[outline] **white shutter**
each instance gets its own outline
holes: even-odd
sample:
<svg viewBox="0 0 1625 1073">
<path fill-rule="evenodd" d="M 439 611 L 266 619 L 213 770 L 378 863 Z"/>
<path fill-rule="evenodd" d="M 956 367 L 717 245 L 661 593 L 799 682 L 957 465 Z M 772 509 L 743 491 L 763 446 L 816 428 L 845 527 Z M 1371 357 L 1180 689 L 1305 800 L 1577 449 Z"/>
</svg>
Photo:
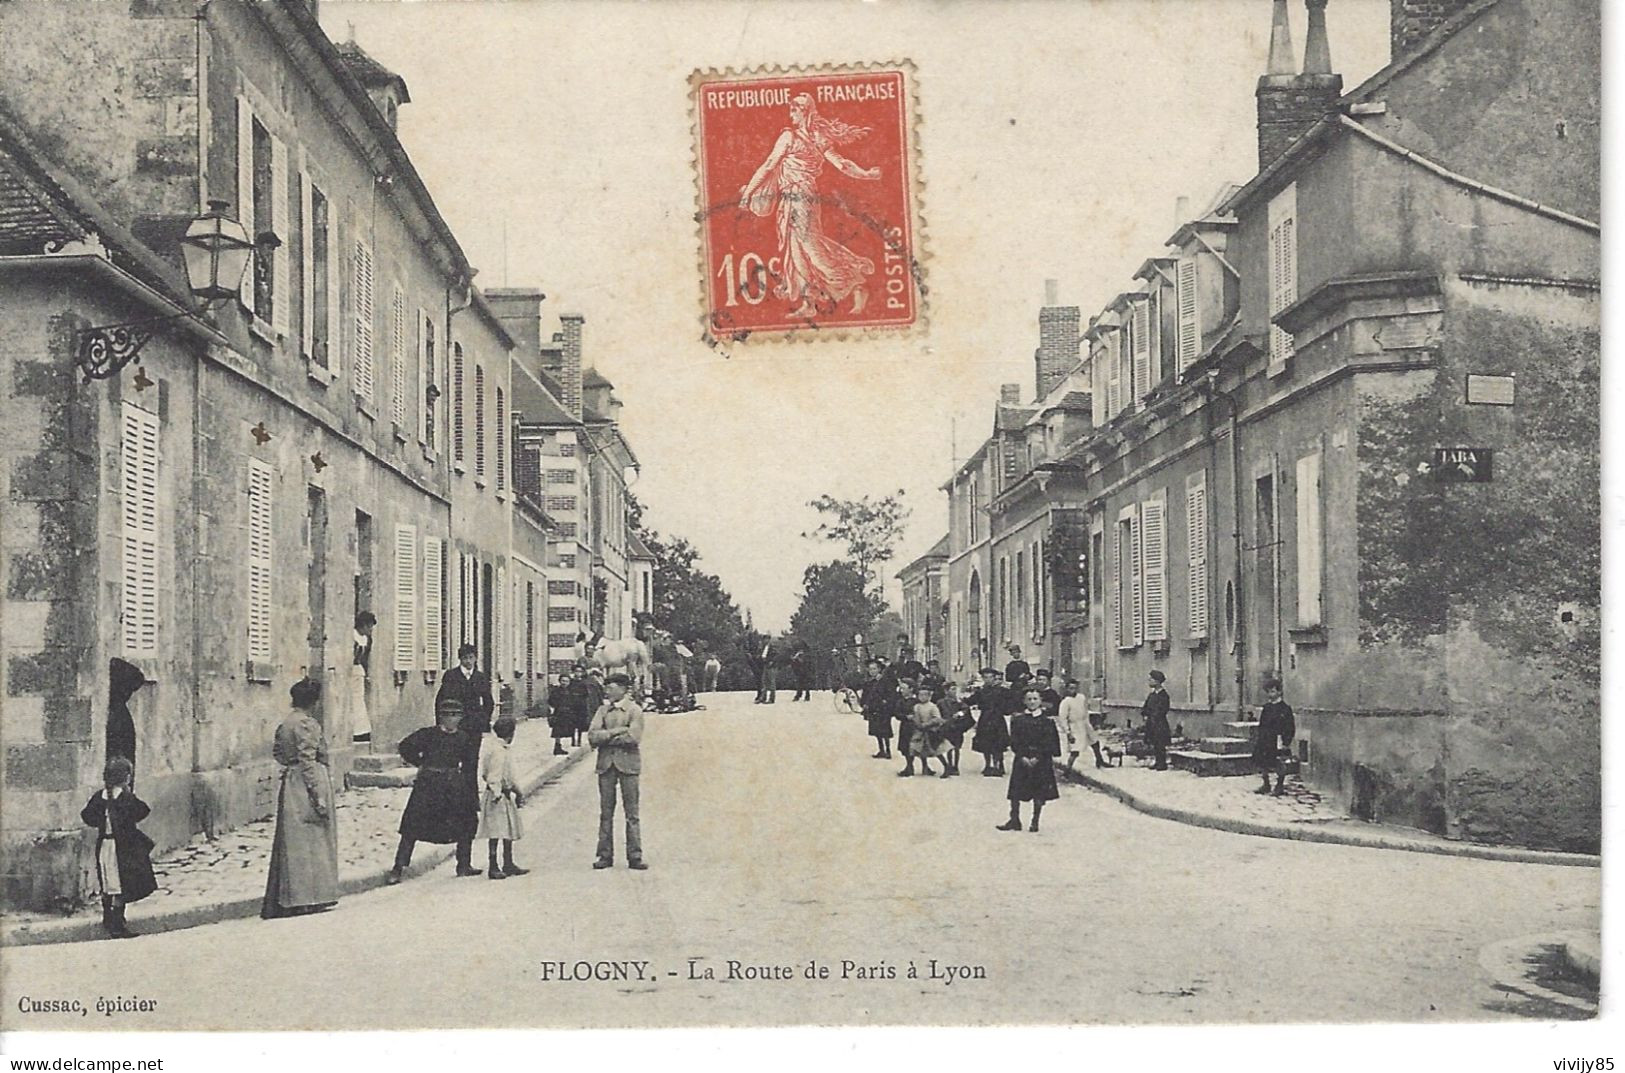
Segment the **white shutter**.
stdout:
<svg viewBox="0 0 1625 1073">
<path fill-rule="evenodd" d="M 1107 382 L 1100 351 L 1096 351 L 1090 361 L 1092 425 L 1096 428 L 1103 426 L 1108 419 L 1107 400 Z"/>
<path fill-rule="evenodd" d="M 1283 361 L 1291 356 L 1294 343 L 1291 334 L 1273 325 L 1273 317 L 1297 300 L 1296 238 L 1295 229 L 1296 205 L 1296 184 L 1290 184 L 1269 201 L 1267 216 L 1269 232 L 1269 261 L 1268 265 L 1269 309 L 1272 320 L 1269 347 L 1272 361 Z"/>
<path fill-rule="evenodd" d="M 444 542 L 437 537 L 425 536 L 423 543 L 423 583 L 422 587 L 424 670 L 438 671 L 444 668 L 443 604 L 443 574 Z"/>
<path fill-rule="evenodd" d="M 124 402 L 122 409 L 121 464 L 122 494 L 122 585 L 121 616 L 124 653 L 137 657 L 156 658 L 158 623 L 158 511 L 159 421 L 155 414 Z"/>
<path fill-rule="evenodd" d="M 1132 340 L 1132 385 L 1131 398 L 1137 405 L 1151 389 L 1150 351 L 1149 347 L 1150 329 L 1149 300 L 1140 300 L 1133 303 L 1131 320 Z"/>
<path fill-rule="evenodd" d="M 1117 334 L 1114 333 L 1108 336 L 1104 353 L 1108 363 L 1107 404 L 1106 417 L 1108 421 L 1115 417 L 1122 408 L 1121 364 Z"/>
<path fill-rule="evenodd" d="M 524 666 L 523 656 L 525 651 L 523 631 L 525 620 L 525 600 L 523 594 L 523 583 L 516 578 L 511 587 L 510 648 L 514 674 L 516 678 L 523 672 Z"/>
<path fill-rule="evenodd" d="M 1144 635 L 1147 640 L 1160 641 L 1168 639 L 1166 568 L 1167 559 L 1166 506 L 1167 501 L 1166 490 L 1161 490 L 1155 498 L 1144 502 L 1142 515 L 1143 537 L 1144 613 Z"/>
<path fill-rule="evenodd" d="M 1132 604 L 1132 641 L 1136 646 L 1142 643 L 1145 637 L 1144 541 L 1142 520 L 1137 511 L 1131 506 Z"/>
<path fill-rule="evenodd" d="M 420 444 L 427 444 L 428 388 L 428 348 L 429 344 L 428 329 L 429 323 L 425 309 L 418 307 L 417 312 L 417 372 L 414 411 L 417 416 L 417 433 Z"/>
<path fill-rule="evenodd" d="M 505 569 L 499 565 L 495 570 L 493 579 L 494 591 L 490 594 L 492 607 L 491 665 L 488 671 L 495 676 L 503 666 L 505 627 L 507 619 L 504 613 L 506 600 Z"/>
<path fill-rule="evenodd" d="M 506 446 L 506 420 L 505 397 L 502 387 L 498 386 L 495 391 L 495 489 L 500 492 L 506 488 L 506 467 L 507 463 Z"/>
<path fill-rule="evenodd" d="M 1186 477 L 1187 546 L 1189 610 L 1189 634 L 1194 639 L 1208 636 L 1208 536 L 1205 473 L 1199 472 Z"/>
<path fill-rule="evenodd" d="M 315 291 L 314 270 L 315 266 L 313 217 L 314 207 L 310 177 L 301 170 L 299 177 L 300 218 L 302 268 L 301 279 L 301 354 L 307 358 L 312 357 L 315 319 L 314 300 Z"/>
<path fill-rule="evenodd" d="M 452 421 L 453 451 L 455 462 L 462 463 L 465 458 L 465 415 L 464 364 L 461 346 L 448 340 L 452 364 Z"/>
<path fill-rule="evenodd" d="M 406 374 L 406 335 L 405 298 L 399 286 L 393 290 L 391 328 L 392 334 L 391 367 L 392 414 L 395 425 L 404 432 L 406 424 L 407 379 Z"/>
<path fill-rule="evenodd" d="M 363 239 L 358 235 L 354 245 L 354 281 L 352 298 L 354 333 L 353 355 L 354 367 L 354 393 L 362 399 L 372 401 L 374 394 L 374 355 L 373 344 L 374 322 L 373 295 L 373 267 L 371 251 Z"/>
<path fill-rule="evenodd" d="M 416 527 L 409 525 L 397 525 L 395 532 L 395 631 L 394 668 L 397 672 L 415 670 L 417 650 L 417 578 L 418 560 Z"/>
<path fill-rule="evenodd" d="M 327 238 L 326 247 L 327 269 L 326 316 L 326 365 L 330 380 L 337 380 L 341 373 L 344 332 L 340 320 L 341 306 L 339 285 L 341 268 L 341 252 L 344 248 L 341 237 L 339 202 L 329 195 L 326 199 L 327 217 Z"/>
<path fill-rule="evenodd" d="M 271 140 L 271 229 L 280 241 L 280 245 L 272 252 L 272 327 L 284 337 L 290 329 L 289 311 L 292 300 L 289 267 L 290 245 L 288 195 L 288 163 L 286 146 L 274 136 Z"/>
<path fill-rule="evenodd" d="M 1200 329 L 1196 282 L 1196 266 L 1193 258 L 1188 256 L 1179 258 L 1176 270 L 1176 292 L 1179 366 L 1182 371 L 1197 360 L 1200 350 Z"/>
<path fill-rule="evenodd" d="M 462 578 L 460 615 L 461 621 L 460 644 L 475 643 L 475 608 L 477 604 L 475 597 L 476 567 L 473 557 L 465 553 L 461 555 L 461 564 Z"/>
<path fill-rule="evenodd" d="M 254 214 L 253 177 L 253 113 L 246 99 L 240 95 L 236 98 L 237 110 L 237 217 L 252 242 L 256 234 Z M 242 304 L 252 314 L 255 305 L 254 266 L 251 259 L 239 297 Z"/>
<path fill-rule="evenodd" d="M 1131 550 L 1132 538 L 1131 509 L 1126 509 L 1120 515 L 1113 531 L 1114 558 L 1113 579 L 1113 608 L 1115 624 L 1115 642 L 1120 649 L 1131 646 L 1133 633 L 1132 620 L 1132 573 Z"/>
<path fill-rule="evenodd" d="M 1322 621 L 1322 550 L 1321 456 L 1318 452 L 1299 459 L 1296 466 L 1296 505 L 1297 617 L 1299 626 L 1319 626 Z"/>
<path fill-rule="evenodd" d="M 272 659 L 272 621 L 274 536 L 273 531 L 273 502 L 274 474 L 270 464 L 257 459 L 250 459 L 248 477 L 249 582 L 248 603 L 248 660 L 268 664 Z"/>
</svg>

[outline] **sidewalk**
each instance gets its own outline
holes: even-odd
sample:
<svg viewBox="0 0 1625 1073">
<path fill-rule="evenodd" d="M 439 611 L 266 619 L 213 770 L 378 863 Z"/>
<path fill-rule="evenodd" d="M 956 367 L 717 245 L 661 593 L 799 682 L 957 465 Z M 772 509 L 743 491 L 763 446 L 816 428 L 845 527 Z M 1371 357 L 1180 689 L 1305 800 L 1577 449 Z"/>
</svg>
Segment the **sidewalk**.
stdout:
<svg viewBox="0 0 1625 1073">
<path fill-rule="evenodd" d="M 1258 776 L 1200 776 L 1180 770 L 1155 771 L 1126 757 L 1121 767 L 1097 768 L 1085 750 L 1072 773 L 1061 771 L 1062 777 L 1114 796 L 1136 810 L 1165 819 L 1242 834 L 1508 861 L 1600 868 L 1600 856 L 1487 845 L 1451 840 L 1416 829 L 1355 820 L 1329 805 L 1295 776 L 1287 779 L 1287 793 L 1281 797 L 1254 794 L 1259 784 Z"/>
<path fill-rule="evenodd" d="M 211 841 L 203 835 L 153 858 L 160 890 L 128 908 L 128 922 L 137 933 L 159 933 L 258 914 L 264 893 L 275 826 L 274 817 L 237 827 Z M 335 797 L 339 840 L 340 895 L 348 896 L 382 886 L 393 862 L 401 816 L 410 788 L 360 788 L 340 790 Z M 7 912 L 0 934 L 0 947 L 102 939 L 99 903 L 94 903 L 68 917 L 41 913 Z M 554 782 L 592 750 L 584 745 L 562 757 L 552 755 L 553 742 L 545 719 L 520 723 L 513 746 L 515 768 L 525 797 Z M 433 869 L 452 855 L 453 847 L 419 843 L 407 875 L 411 878 Z M 476 855 L 483 864 L 483 844 Z"/>
</svg>

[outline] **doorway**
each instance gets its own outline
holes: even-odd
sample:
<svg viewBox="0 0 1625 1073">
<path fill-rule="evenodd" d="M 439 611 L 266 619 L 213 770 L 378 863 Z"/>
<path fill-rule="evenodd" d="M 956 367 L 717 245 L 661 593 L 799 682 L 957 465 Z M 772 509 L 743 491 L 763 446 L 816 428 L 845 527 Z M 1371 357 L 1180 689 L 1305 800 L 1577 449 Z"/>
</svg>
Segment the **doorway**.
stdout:
<svg viewBox="0 0 1625 1073">
<path fill-rule="evenodd" d="M 1255 480 L 1255 547 L 1252 604 L 1254 610 L 1254 651 L 1257 655 L 1256 678 L 1260 681 L 1269 673 L 1278 673 L 1281 663 L 1279 591 L 1279 544 L 1277 520 L 1277 492 L 1274 471 L 1258 476 Z"/>
<path fill-rule="evenodd" d="M 488 562 L 480 567 L 480 591 L 479 595 L 480 649 L 481 667 L 494 678 L 496 674 L 494 654 L 494 569 Z"/>
</svg>

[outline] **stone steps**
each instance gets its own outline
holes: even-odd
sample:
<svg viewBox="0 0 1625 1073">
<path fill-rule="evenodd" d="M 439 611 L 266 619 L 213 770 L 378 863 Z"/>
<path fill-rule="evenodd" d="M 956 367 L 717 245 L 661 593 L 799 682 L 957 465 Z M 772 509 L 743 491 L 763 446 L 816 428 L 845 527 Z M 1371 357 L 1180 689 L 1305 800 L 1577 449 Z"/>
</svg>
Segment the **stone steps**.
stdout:
<svg viewBox="0 0 1625 1073">
<path fill-rule="evenodd" d="M 1209 752 L 1201 749 L 1186 749 L 1168 752 L 1169 765 L 1177 770 L 1190 771 L 1200 776 L 1252 775 L 1254 767 L 1250 754 L 1229 754 Z"/>
<path fill-rule="evenodd" d="M 1200 749 L 1204 752 L 1223 755 L 1251 755 L 1252 749 L 1252 743 L 1250 739 L 1245 737 L 1210 737 L 1200 739 Z"/>
<path fill-rule="evenodd" d="M 360 788 L 364 787 L 383 788 L 409 787 L 413 785 L 417 769 L 409 766 L 400 765 L 397 760 L 397 766 L 386 770 L 375 770 L 353 769 L 345 775 L 345 784 L 347 788 Z"/>
<path fill-rule="evenodd" d="M 400 757 L 392 753 L 387 754 L 360 754 L 355 756 L 352 761 L 353 770 L 368 772 L 381 772 L 393 770 L 403 766 Z"/>
</svg>

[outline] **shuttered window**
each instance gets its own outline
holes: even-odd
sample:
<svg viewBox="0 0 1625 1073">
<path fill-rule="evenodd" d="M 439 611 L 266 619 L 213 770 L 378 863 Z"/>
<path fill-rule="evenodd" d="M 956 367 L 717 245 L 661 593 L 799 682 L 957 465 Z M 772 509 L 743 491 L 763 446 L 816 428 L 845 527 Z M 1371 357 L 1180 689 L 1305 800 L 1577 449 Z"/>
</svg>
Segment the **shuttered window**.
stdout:
<svg viewBox="0 0 1625 1073">
<path fill-rule="evenodd" d="M 1186 478 L 1186 497 L 1189 635 L 1193 638 L 1208 637 L 1208 597 L 1209 585 L 1208 562 L 1208 528 L 1205 473 L 1198 472 Z"/>
<path fill-rule="evenodd" d="M 236 179 L 236 215 L 251 241 L 256 234 L 254 186 L 254 118 L 252 109 L 245 97 L 239 95 L 236 99 L 237 112 L 236 137 L 237 160 Z M 255 312 L 256 294 L 254 261 L 257 256 L 251 258 L 249 267 L 242 282 L 240 297 L 241 304 L 251 313 Z"/>
<path fill-rule="evenodd" d="M 1132 643 L 1137 646 L 1144 640 L 1143 527 L 1139 514 L 1131 507 L 1131 535 L 1130 545 L 1132 589 Z"/>
<path fill-rule="evenodd" d="M 417 434 L 420 444 L 429 445 L 432 422 L 432 403 L 430 397 L 430 388 L 433 383 L 432 373 L 434 340 L 434 325 L 423 308 L 419 307 L 416 314 L 417 332 L 417 352 L 416 357 L 418 390 L 417 415 Z"/>
<path fill-rule="evenodd" d="M 122 521 L 121 619 L 123 652 L 133 657 L 157 657 L 159 532 L 158 522 L 159 422 L 155 414 L 126 402 L 122 406 L 121 467 Z"/>
<path fill-rule="evenodd" d="M 1152 383 L 1150 353 L 1150 321 L 1148 300 L 1142 299 L 1133 302 L 1131 322 L 1132 356 L 1132 384 L 1131 399 L 1138 404 L 1150 390 Z"/>
<path fill-rule="evenodd" d="M 1143 599 L 1143 638 L 1150 641 L 1162 641 L 1168 639 L 1166 570 L 1167 552 L 1166 527 L 1166 491 L 1162 490 L 1153 498 L 1144 501 L 1141 510 L 1141 564 Z"/>
<path fill-rule="evenodd" d="M 1118 414 L 1122 406 L 1121 364 L 1117 334 L 1113 333 L 1107 336 L 1105 354 L 1108 364 L 1107 399 L 1106 417 L 1108 421 Z"/>
<path fill-rule="evenodd" d="M 278 238 L 279 244 L 272 253 L 272 307 L 270 321 L 275 331 L 285 338 L 290 329 L 291 286 L 289 257 L 291 250 L 290 236 L 289 179 L 287 148 L 281 141 L 273 137 L 270 139 L 271 181 L 270 209 L 271 213 L 270 228 Z"/>
<path fill-rule="evenodd" d="M 301 222 L 301 353 L 316 365 L 333 372 L 337 369 L 331 343 L 337 293 L 337 232 L 330 201 L 319 185 L 308 174 L 300 173 Z"/>
<path fill-rule="evenodd" d="M 504 567 L 498 566 L 495 571 L 493 582 L 494 590 L 491 595 L 492 617 L 492 635 L 490 639 L 492 660 L 491 672 L 495 674 L 505 665 L 507 624 L 511 621 L 507 604 L 508 598 Z"/>
<path fill-rule="evenodd" d="M 1297 617 L 1299 626 L 1316 626 L 1322 624 L 1322 573 L 1323 567 L 1321 473 L 1321 455 L 1317 453 L 1298 459 L 1296 467 L 1296 513 Z"/>
<path fill-rule="evenodd" d="M 1132 648 L 1134 641 L 1134 595 L 1136 588 L 1132 550 L 1134 541 L 1133 508 L 1129 507 L 1120 514 L 1114 534 L 1113 601 L 1116 645 L 1120 648 Z"/>
<path fill-rule="evenodd" d="M 1295 302 L 1297 296 L 1296 229 L 1296 184 L 1290 184 L 1270 201 L 1268 208 L 1269 246 L 1269 307 L 1271 318 Z M 1272 323 L 1269 335 L 1270 359 L 1275 362 L 1284 361 L 1292 355 L 1294 344 L 1292 335 Z"/>
<path fill-rule="evenodd" d="M 500 492 L 506 488 L 506 417 L 504 391 L 498 386 L 495 390 L 495 489 Z"/>
<path fill-rule="evenodd" d="M 1178 260 L 1176 272 L 1177 335 L 1179 366 L 1182 372 L 1199 358 L 1201 334 L 1196 282 L 1196 265 L 1193 257 L 1187 256 Z"/>
<path fill-rule="evenodd" d="M 250 459 L 248 473 L 248 590 L 247 657 L 249 661 L 269 664 L 272 659 L 273 554 L 274 550 L 273 507 L 274 474 L 270 464 L 257 459 Z"/>
<path fill-rule="evenodd" d="M 446 662 L 444 648 L 444 541 L 436 537 L 425 536 L 422 549 L 423 567 L 422 589 L 424 669 L 434 671 L 443 669 Z"/>
<path fill-rule="evenodd" d="M 416 667 L 417 646 L 418 586 L 417 582 L 419 565 L 416 527 L 409 525 L 397 525 L 395 531 L 395 626 L 394 667 L 395 671 L 410 671 Z"/>
<path fill-rule="evenodd" d="M 465 458 L 464 360 L 460 343 L 452 343 L 452 377 L 453 383 L 452 418 L 453 450 L 455 462 L 461 464 Z"/>
<path fill-rule="evenodd" d="M 1107 380 L 1105 372 L 1102 351 L 1097 348 L 1092 352 L 1090 364 L 1091 402 L 1091 419 L 1094 427 L 1099 428 L 1109 419 L 1109 411 L 1107 407 Z"/>
<path fill-rule="evenodd" d="M 475 366 L 474 390 L 475 475 L 476 479 L 483 480 L 485 476 L 485 380 L 482 366 Z"/>
<path fill-rule="evenodd" d="M 406 333 L 406 308 L 404 295 L 398 286 L 393 290 L 391 312 L 391 332 L 392 336 L 391 367 L 392 418 L 396 427 L 404 434 L 406 426 L 407 408 Z"/>
<path fill-rule="evenodd" d="M 373 299 L 374 269 L 371 248 L 358 236 L 353 248 L 353 331 L 354 393 L 361 399 L 371 403 L 374 396 L 374 313 Z"/>
</svg>

